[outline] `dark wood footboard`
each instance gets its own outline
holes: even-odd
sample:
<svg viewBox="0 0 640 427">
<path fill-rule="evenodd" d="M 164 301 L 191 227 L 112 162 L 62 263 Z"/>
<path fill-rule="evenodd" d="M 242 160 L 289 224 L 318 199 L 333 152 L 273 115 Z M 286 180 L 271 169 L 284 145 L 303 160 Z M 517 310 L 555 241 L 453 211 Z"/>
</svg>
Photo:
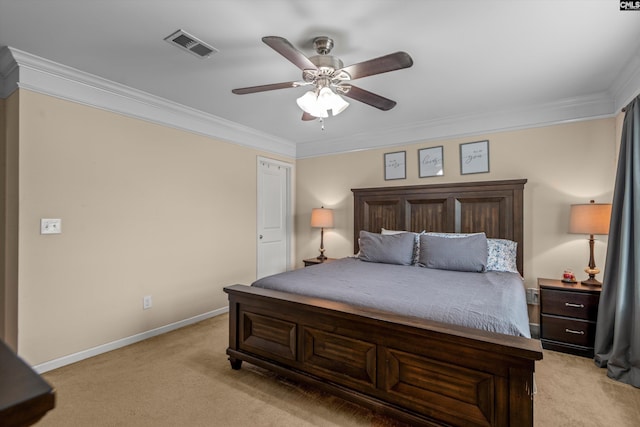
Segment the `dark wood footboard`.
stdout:
<svg viewBox="0 0 640 427">
<path fill-rule="evenodd" d="M 533 377 L 535 361 L 542 359 L 542 348 L 539 341 L 415 319 L 315 298 L 235 284 L 224 289 L 229 297 L 229 346 L 227 353 L 233 369 L 240 369 L 243 360 L 296 380 L 307 382 L 336 395 L 415 425 L 494 426 L 533 426 Z"/>
</svg>

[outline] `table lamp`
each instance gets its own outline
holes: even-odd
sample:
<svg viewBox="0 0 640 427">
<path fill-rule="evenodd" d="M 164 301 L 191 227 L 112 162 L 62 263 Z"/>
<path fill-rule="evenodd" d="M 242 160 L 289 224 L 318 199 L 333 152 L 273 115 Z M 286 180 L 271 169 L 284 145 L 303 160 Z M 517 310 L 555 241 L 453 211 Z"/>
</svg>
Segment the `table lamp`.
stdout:
<svg viewBox="0 0 640 427">
<path fill-rule="evenodd" d="M 313 208 L 311 215 L 311 227 L 317 228 L 321 228 L 321 233 L 320 254 L 316 259 L 323 261 L 327 259 L 327 258 L 324 254 L 323 236 L 324 228 L 332 228 L 334 225 L 333 210 L 322 207 L 320 208 Z"/>
<path fill-rule="evenodd" d="M 604 235 L 608 235 L 612 204 L 606 204 L 596 203 L 592 199 L 589 204 L 577 204 L 571 205 L 569 233 L 580 234 L 589 234 L 590 257 L 588 267 L 584 270 L 590 277 L 580 283 L 591 286 L 600 286 L 603 284 L 595 278 L 596 274 L 600 273 L 600 270 L 596 268 L 594 258 L 594 234 Z"/>
</svg>

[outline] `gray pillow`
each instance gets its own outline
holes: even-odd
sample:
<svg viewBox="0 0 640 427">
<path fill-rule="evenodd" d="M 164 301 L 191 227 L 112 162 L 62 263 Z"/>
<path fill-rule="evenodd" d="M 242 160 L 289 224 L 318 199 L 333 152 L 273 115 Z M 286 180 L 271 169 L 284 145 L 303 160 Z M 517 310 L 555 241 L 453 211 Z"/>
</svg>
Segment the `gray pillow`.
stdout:
<svg viewBox="0 0 640 427">
<path fill-rule="evenodd" d="M 420 236 L 420 248 L 419 265 L 424 267 L 447 270 L 473 272 L 484 272 L 486 268 L 488 253 L 487 241 L 485 233 L 481 233 L 457 238 L 450 238 L 426 234 Z"/>
<path fill-rule="evenodd" d="M 402 233 L 390 235 L 385 235 L 372 233 L 362 230 L 360 234 L 359 244 L 360 250 L 359 258 L 364 261 L 371 262 L 405 265 L 411 265 L 413 260 L 414 246 L 415 239 L 413 233 Z"/>
</svg>

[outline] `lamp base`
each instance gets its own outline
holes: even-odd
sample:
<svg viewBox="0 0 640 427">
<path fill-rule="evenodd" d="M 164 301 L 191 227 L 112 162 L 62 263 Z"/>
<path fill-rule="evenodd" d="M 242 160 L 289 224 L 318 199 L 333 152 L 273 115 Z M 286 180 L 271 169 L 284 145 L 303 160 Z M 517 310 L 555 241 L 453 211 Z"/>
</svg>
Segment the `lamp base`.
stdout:
<svg viewBox="0 0 640 427">
<path fill-rule="evenodd" d="M 593 265 L 588 266 L 590 267 L 585 268 L 585 272 L 587 273 L 589 277 L 585 280 L 581 282 L 584 285 L 598 287 L 602 286 L 602 282 L 598 281 L 595 277 L 596 274 L 600 273 L 600 270 Z"/>
<path fill-rule="evenodd" d="M 320 254 L 317 258 L 318 260 L 322 262 L 328 258 L 324 255 L 325 250 L 323 242 L 324 228 L 323 226 L 321 229 L 321 242 L 319 252 L 320 250 Z"/>
<path fill-rule="evenodd" d="M 581 284 L 589 286 L 597 287 L 601 287 L 602 286 L 602 282 L 599 281 L 593 277 L 589 277 L 587 280 L 581 281 Z"/>
</svg>

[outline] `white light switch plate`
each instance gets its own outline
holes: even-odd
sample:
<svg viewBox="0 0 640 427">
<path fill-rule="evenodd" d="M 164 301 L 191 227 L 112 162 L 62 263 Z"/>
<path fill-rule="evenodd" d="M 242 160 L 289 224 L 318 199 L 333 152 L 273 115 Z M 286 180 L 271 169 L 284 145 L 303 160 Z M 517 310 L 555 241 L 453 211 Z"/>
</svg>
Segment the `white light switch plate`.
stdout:
<svg viewBox="0 0 640 427">
<path fill-rule="evenodd" d="M 42 218 L 41 221 L 41 225 L 40 234 L 61 234 L 61 219 L 46 219 Z"/>
<path fill-rule="evenodd" d="M 143 299 L 143 309 L 146 310 L 151 308 L 152 306 L 152 296 L 144 296 Z"/>
</svg>

